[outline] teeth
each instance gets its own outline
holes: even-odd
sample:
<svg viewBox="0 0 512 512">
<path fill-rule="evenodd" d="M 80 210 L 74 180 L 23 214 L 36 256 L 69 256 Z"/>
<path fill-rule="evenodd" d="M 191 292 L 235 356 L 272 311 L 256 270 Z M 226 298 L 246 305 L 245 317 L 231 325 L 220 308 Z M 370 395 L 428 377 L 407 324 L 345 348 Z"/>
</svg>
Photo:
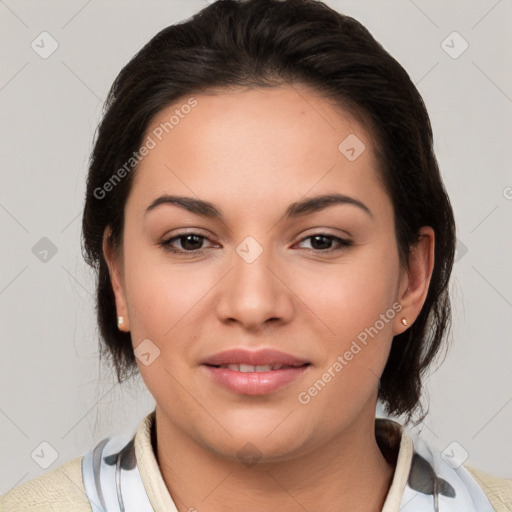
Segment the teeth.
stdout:
<svg viewBox="0 0 512 512">
<path fill-rule="evenodd" d="M 264 372 L 274 370 L 278 370 L 284 367 L 285 365 L 278 364 L 268 365 L 261 365 L 237 364 L 224 364 L 219 367 L 229 369 L 233 371 L 237 371 L 245 373 L 252 372 Z"/>
</svg>

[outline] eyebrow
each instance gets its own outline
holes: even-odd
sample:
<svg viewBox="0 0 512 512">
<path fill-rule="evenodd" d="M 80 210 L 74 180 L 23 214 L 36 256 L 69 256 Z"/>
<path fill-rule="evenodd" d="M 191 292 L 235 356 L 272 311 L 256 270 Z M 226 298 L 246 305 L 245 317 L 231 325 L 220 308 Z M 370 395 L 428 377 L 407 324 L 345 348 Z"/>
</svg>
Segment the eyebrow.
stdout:
<svg viewBox="0 0 512 512">
<path fill-rule="evenodd" d="M 357 207 L 366 213 L 373 219 L 373 215 L 370 209 L 363 203 L 357 199 L 343 194 L 333 193 L 334 194 L 321 195 L 292 203 L 288 207 L 280 220 L 287 220 L 303 216 L 320 211 L 328 207 L 339 204 L 352 205 Z M 155 199 L 146 209 L 145 214 L 164 204 L 169 204 L 178 206 L 194 214 L 213 219 L 223 220 L 222 212 L 210 202 L 194 198 L 183 196 L 168 195 L 166 194 Z"/>
</svg>

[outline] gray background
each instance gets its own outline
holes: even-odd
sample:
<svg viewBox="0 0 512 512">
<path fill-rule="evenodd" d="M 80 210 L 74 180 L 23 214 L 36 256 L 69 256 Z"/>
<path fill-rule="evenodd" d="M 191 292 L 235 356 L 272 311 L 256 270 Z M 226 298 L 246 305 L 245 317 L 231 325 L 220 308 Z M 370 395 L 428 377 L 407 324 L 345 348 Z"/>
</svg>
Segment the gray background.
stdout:
<svg viewBox="0 0 512 512">
<path fill-rule="evenodd" d="M 99 365 L 94 309 L 93 275 L 82 260 L 80 249 L 80 222 L 88 157 L 106 93 L 121 67 L 161 28 L 188 17 L 207 4 L 202 0 L 80 1 L 0 0 L 0 58 L 1 152 L 0 219 L 1 233 L 0 302 L 1 342 L 0 375 L 0 493 L 88 451 L 100 439 L 119 430 L 133 430 L 155 404 L 140 379 L 121 386 L 116 385 L 109 368 Z M 360 20 L 407 70 L 424 97 L 432 119 L 437 154 L 456 215 L 459 245 L 452 286 L 455 312 L 452 347 L 442 367 L 428 379 L 429 415 L 418 429 L 427 440 L 463 455 L 467 451 L 469 464 L 496 475 L 512 478 L 512 328 L 511 231 L 512 190 L 511 161 L 512 78 L 510 69 L 512 1 L 395 1 L 327 1 L 329 5 Z M 52 41 L 41 32 L 47 31 L 59 46 L 53 54 L 43 59 L 31 46 L 33 41 L 39 52 L 50 51 Z M 470 47 L 459 56 L 466 40 Z"/>
</svg>

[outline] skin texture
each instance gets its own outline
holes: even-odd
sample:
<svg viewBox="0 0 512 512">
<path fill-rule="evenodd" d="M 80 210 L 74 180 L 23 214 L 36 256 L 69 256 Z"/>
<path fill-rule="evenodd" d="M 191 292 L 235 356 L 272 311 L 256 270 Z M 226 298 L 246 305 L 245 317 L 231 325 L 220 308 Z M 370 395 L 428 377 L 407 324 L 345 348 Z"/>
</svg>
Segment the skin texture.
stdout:
<svg viewBox="0 0 512 512">
<path fill-rule="evenodd" d="M 161 352 L 148 367 L 137 360 L 141 376 L 156 401 L 157 459 L 167 486 L 179 510 L 271 510 L 298 511 L 381 510 L 395 470 L 384 459 L 375 440 L 374 423 L 379 378 L 385 366 L 393 336 L 405 330 L 401 317 L 413 324 L 425 300 L 433 265 L 434 232 L 425 226 L 411 256 L 408 270 L 400 267 L 395 235 L 393 206 L 379 178 L 371 135 L 352 117 L 303 86 L 285 85 L 270 89 L 241 89 L 194 95 L 198 103 L 139 164 L 126 206 L 123 245 L 119 254 L 112 250 L 105 231 L 104 248 L 114 289 L 118 315 L 124 316 L 123 330 L 130 331 L 134 348 L 148 338 Z M 230 392 L 213 381 L 200 363 L 207 357 L 231 347 L 279 349 L 312 363 L 297 380 L 265 396 L 251 396 Z M 373 325 L 394 303 L 403 307 L 307 405 L 298 402 L 298 394 L 309 389 L 365 329 Z M 280 220 L 289 204 L 309 197 L 337 192 L 355 198 L 371 209 L 371 215 L 354 205 L 338 204 L 296 219 Z M 199 198 L 213 203 L 223 214 L 222 221 L 195 215 L 178 206 L 166 204 L 144 213 L 152 201 L 164 193 Z M 367 147 L 357 159 L 351 162 L 337 148 L 349 134 L 355 134 Z M 207 238 L 191 241 L 174 239 L 175 249 L 197 248 L 193 256 L 173 254 L 159 244 L 186 231 Z M 248 235 L 256 240 L 263 251 L 250 265 L 235 250 Z M 162 110 L 148 127 L 147 134 L 169 118 L 188 98 Z M 310 237 L 319 233 L 351 240 L 352 246 L 342 247 L 332 238 L 315 243 Z M 236 454 L 245 446 L 257 454 L 258 462 L 248 466 Z"/>
</svg>

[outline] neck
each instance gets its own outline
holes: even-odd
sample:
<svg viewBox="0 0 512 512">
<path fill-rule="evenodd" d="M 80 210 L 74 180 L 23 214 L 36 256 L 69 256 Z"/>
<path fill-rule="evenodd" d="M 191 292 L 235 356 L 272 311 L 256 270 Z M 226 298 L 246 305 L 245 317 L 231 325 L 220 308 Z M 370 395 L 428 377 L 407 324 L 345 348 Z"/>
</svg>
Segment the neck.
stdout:
<svg viewBox="0 0 512 512">
<path fill-rule="evenodd" d="M 376 442 L 374 428 L 374 415 L 370 418 L 363 418 L 339 435 L 301 455 L 284 461 L 246 465 L 237 460 L 227 459 L 199 444 L 170 421 L 157 406 L 156 413 L 156 455 L 163 478 L 172 498 L 179 510 L 207 510 L 211 512 L 230 510 L 280 510 L 286 512 L 321 510 L 326 512 L 353 511 L 381 511 L 393 477 L 394 467 L 386 461 Z"/>
</svg>

